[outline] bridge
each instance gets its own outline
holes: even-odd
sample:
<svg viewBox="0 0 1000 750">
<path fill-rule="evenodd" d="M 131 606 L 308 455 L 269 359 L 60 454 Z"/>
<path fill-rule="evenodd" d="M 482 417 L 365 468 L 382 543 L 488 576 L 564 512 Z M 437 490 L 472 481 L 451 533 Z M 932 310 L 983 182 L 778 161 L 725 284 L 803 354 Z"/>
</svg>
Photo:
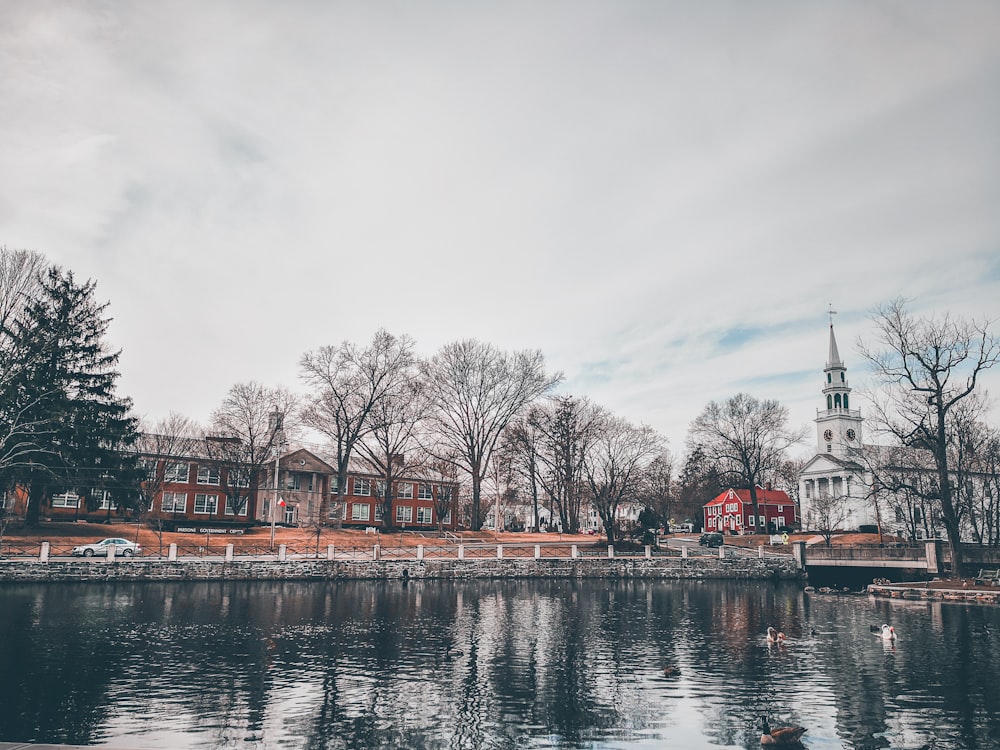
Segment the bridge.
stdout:
<svg viewBox="0 0 1000 750">
<path fill-rule="evenodd" d="M 793 543 L 793 552 L 799 569 L 807 571 L 811 567 L 846 567 L 920 570 L 933 575 L 941 575 L 944 571 L 943 540 L 928 540 L 921 546 L 891 546 L 869 545 L 847 546 L 830 546 L 815 544 L 807 547 L 806 542 L 801 541 Z"/>
</svg>

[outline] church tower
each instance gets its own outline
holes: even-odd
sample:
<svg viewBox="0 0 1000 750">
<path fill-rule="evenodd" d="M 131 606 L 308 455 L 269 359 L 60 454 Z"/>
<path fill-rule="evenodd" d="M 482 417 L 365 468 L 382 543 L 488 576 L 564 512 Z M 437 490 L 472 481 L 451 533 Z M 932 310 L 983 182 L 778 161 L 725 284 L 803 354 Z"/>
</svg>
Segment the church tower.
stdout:
<svg viewBox="0 0 1000 750">
<path fill-rule="evenodd" d="M 851 410 L 849 401 L 851 389 L 846 378 L 846 368 L 839 354 L 832 321 L 830 322 L 829 353 L 824 372 L 825 380 L 823 391 L 826 408 L 817 411 L 817 454 L 828 454 L 841 458 L 848 458 L 858 452 L 862 444 L 862 418 L 859 410 Z"/>
</svg>

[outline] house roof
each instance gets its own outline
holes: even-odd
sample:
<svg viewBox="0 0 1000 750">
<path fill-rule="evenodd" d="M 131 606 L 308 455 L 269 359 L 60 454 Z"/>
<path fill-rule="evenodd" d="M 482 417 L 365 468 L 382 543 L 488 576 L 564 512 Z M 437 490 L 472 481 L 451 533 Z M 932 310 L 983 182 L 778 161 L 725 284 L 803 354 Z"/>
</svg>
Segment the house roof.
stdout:
<svg viewBox="0 0 1000 750">
<path fill-rule="evenodd" d="M 757 491 L 758 505 L 789 505 L 794 503 L 788 495 L 783 490 L 765 489 L 758 486 Z M 742 489 L 728 488 L 702 507 L 707 507 L 719 505 L 738 499 L 744 503 L 751 503 L 750 490 L 746 488 Z"/>
</svg>

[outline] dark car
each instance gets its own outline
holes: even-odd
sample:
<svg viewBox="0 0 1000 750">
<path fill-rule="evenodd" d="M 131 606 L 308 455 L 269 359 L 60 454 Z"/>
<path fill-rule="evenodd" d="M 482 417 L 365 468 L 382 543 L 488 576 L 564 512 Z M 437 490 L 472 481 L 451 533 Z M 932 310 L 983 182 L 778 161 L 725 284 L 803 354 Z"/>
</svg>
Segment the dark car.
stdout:
<svg viewBox="0 0 1000 750">
<path fill-rule="evenodd" d="M 711 532 L 709 533 L 702 534 L 699 540 L 699 544 L 710 548 L 723 546 L 724 542 L 723 534 L 716 532 Z"/>
</svg>

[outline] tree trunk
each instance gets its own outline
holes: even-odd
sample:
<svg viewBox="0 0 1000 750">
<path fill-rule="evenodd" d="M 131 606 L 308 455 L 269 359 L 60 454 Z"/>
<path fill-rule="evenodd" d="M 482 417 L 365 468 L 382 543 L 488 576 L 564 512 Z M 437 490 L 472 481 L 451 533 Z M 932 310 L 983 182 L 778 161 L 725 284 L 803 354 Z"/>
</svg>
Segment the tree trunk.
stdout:
<svg viewBox="0 0 1000 750">
<path fill-rule="evenodd" d="M 752 481 L 750 483 L 750 494 L 752 510 L 754 522 L 754 530 L 756 531 L 757 527 L 756 524 L 758 523 L 760 514 L 756 488 L 756 482 Z"/>
<path fill-rule="evenodd" d="M 36 481 L 32 481 L 30 485 L 29 490 L 25 515 L 25 526 L 33 528 L 39 526 L 41 505 L 44 500 L 47 493 L 47 483 Z"/>
<path fill-rule="evenodd" d="M 482 528 L 481 507 L 481 485 L 482 479 L 478 472 L 474 471 L 472 474 L 472 514 L 471 523 L 473 531 L 478 531 Z"/>
</svg>

